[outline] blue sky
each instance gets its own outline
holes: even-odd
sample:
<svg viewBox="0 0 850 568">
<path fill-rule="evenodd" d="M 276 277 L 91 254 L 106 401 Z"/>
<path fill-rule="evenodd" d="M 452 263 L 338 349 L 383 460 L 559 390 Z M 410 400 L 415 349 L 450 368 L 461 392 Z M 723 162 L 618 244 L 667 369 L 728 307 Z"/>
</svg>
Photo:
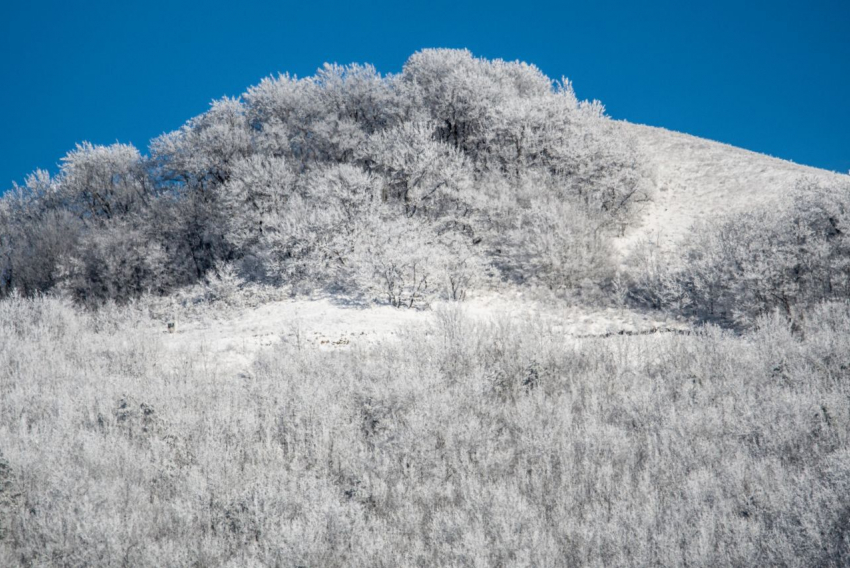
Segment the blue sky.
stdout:
<svg viewBox="0 0 850 568">
<path fill-rule="evenodd" d="M 408 55 L 424 47 L 468 47 L 475 55 L 533 62 L 552 78 L 570 77 L 580 98 L 601 99 L 611 116 L 691 133 L 810 165 L 846 172 L 850 167 L 850 4 L 847 0 L 664 2 L 567 1 L 557 2 L 297 2 L 182 2 L 68 1 L 58 2 L 5 2 L 0 11 L 0 125 L 0 192 L 37 167 L 55 171 L 58 161 L 76 142 L 87 140 L 94 143 L 131 142 L 144 151 L 149 140 L 205 110 L 212 99 L 239 94 L 265 76 L 288 70 L 301 76 L 312 74 L 323 62 L 371 62 L 382 72 L 398 72 Z"/>
</svg>

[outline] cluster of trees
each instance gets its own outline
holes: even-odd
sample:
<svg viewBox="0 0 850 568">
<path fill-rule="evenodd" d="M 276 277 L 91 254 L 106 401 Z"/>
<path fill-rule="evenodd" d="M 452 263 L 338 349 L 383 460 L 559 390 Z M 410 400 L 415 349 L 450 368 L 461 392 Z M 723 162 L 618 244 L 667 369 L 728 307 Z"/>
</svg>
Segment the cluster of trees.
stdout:
<svg viewBox="0 0 850 568">
<path fill-rule="evenodd" d="M 799 326 L 811 307 L 823 301 L 850 299 L 850 185 L 843 183 L 828 185 L 805 178 L 783 206 L 737 213 L 697 227 L 686 242 L 684 254 L 687 260 L 681 268 L 669 269 L 655 263 L 646 263 L 633 291 L 636 297 L 657 307 L 667 307 L 704 319 L 741 327 L 749 326 L 761 315 L 778 312 Z"/>
<path fill-rule="evenodd" d="M 491 276 L 535 281 L 554 289 L 571 289 L 588 280 L 601 281 L 611 270 L 608 242 L 648 196 L 640 159 L 631 141 L 615 132 L 600 103 L 579 103 L 569 82 L 553 82 L 531 64 L 477 59 L 465 50 L 425 50 L 412 55 L 399 75 L 383 76 L 369 65 L 326 65 L 312 77 L 300 79 L 286 75 L 265 79 L 237 99 L 223 98 L 179 129 L 153 140 L 147 156 L 129 145 L 80 145 L 66 156 L 56 177 L 39 170 L 0 200 L 0 296 L 16 289 L 26 294 L 60 288 L 82 302 L 125 301 L 144 292 L 164 293 L 197 281 L 227 263 L 250 280 L 342 288 L 382 298 L 398 306 L 418 303 L 437 293 L 460 299 L 468 288 Z"/>
</svg>

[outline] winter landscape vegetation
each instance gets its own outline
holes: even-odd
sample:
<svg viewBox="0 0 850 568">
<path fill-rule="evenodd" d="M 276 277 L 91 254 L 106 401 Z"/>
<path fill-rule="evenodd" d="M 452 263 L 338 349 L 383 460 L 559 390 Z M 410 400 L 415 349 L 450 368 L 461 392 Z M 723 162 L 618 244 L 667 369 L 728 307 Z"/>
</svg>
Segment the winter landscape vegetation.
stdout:
<svg viewBox="0 0 850 568">
<path fill-rule="evenodd" d="M 666 130 L 609 119 L 601 103 L 578 100 L 568 80 L 552 81 L 531 64 L 477 58 L 464 49 L 415 52 L 397 75 L 380 75 L 371 65 L 325 65 L 313 77 L 273 76 L 152 141 L 145 152 L 128 145 L 78 145 L 63 158 L 57 175 L 38 170 L 0 200 L 0 566 L 850 566 L 850 178 Z"/>
</svg>

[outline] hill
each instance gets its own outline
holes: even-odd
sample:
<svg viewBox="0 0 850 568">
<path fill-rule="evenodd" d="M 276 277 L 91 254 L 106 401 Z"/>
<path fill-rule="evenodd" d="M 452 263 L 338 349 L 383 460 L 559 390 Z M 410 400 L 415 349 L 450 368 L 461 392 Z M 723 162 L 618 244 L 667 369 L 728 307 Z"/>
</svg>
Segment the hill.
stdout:
<svg viewBox="0 0 850 568">
<path fill-rule="evenodd" d="M 153 141 L 146 155 L 129 145 L 80 145 L 66 156 L 58 176 L 38 172 L 0 201 L 0 566 L 152 566 L 849 566 L 850 522 L 850 180 L 684 134 L 610 120 L 599 102 L 578 101 L 568 81 L 553 82 L 529 64 L 478 59 L 463 50 L 426 50 L 412 56 L 399 76 L 382 76 L 369 66 L 325 66 L 312 78 L 272 77 Z"/>
</svg>

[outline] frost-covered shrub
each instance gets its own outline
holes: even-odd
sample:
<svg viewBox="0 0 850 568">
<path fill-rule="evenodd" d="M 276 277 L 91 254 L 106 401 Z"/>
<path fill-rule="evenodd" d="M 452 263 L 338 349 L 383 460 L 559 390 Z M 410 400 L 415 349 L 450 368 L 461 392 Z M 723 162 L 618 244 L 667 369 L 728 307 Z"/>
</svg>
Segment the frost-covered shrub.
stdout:
<svg viewBox="0 0 850 568">
<path fill-rule="evenodd" d="M 91 315 L 62 300 L 13 298 L 0 303 L 0 565 L 70 563 L 89 566 L 246 565 L 538 565 L 543 566 L 736 565 L 844 566 L 848 564 L 847 513 L 850 508 L 850 419 L 845 409 L 850 365 L 850 310 L 839 303 L 812 308 L 797 334 L 783 317 L 764 316 L 743 336 L 708 327 L 689 335 L 661 335 L 565 341 L 563 333 L 529 321 L 476 320 L 459 305 L 438 307 L 434 322 L 401 337 L 351 349 L 317 350 L 284 343 L 263 352 L 251 366 L 236 368 L 200 345 L 149 332 L 144 325 L 123 327 L 126 317 L 117 306 L 103 315 L 115 325 L 92 325 Z"/>
<path fill-rule="evenodd" d="M 111 300 L 123 303 L 144 293 L 161 293 L 168 284 L 168 279 L 163 272 L 167 270 L 166 255 L 158 241 L 149 237 L 143 230 L 128 223 L 116 222 L 102 228 L 86 233 L 80 241 L 78 249 L 61 261 L 58 268 L 60 281 L 59 288 L 80 302 L 95 305 Z"/>
<path fill-rule="evenodd" d="M 207 275 L 203 287 L 206 302 L 222 302 L 226 304 L 234 305 L 238 303 L 240 299 L 240 290 L 245 286 L 246 282 L 238 273 L 232 265 L 223 263 L 216 266 L 215 271 Z"/>
<path fill-rule="evenodd" d="M 498 262 L 503 274 L 515 281 L 539 285 L 559 293 L 574 291 L 587 280 L 600 284 L 613 274 L 609 236 L 604 232 L 603 221 L 598 214 L 588 211 L 585 205 L 573 199 L 550 194 L 546 197 L 537 196 L 554 190 L 546 181 L 529 181 L 518 189 L 515 204 L 502 223 L 503 227 L 495 238 L 499 249 Z"/>
<path fill-rule="evenodd" d="M 419 221 L 403 219 L 384 219 L 359 235 L 355 245 L 357 256 L 353 259 L 357 266 L 356 280 L 362 289 L 376 298 L 387 301 L 392 306 L 409 308 L 426 305 L 434 296 L 437 286 L 436 282 L 439 259 L 445 257 L 447 251 L 433 238 L 423 237 Z"/>
<path fill-rule="evenodd" d="M 478 289 L 491 279 L 491 274 L 480 243 L 462 233 L 448 230 L 436 238 L 440 245 L 435 254 L 442 252 L 443 257 L 437 257 L 437 278 L 436 283 L 442 298 L 454 301 L 463 301 L 469 292 Z"/>
<path fill-rule="evenodd" d="M 638 295 L 654 294 L 658 302 L 701 318 L 749 327 L 759 316 L 776 311 L 800 325 L 802 315 L 808 307 L 827 300 L 845 300 L 850 298 L 850 199 L 850 189 L 847 185 L 821 186 L 805 180 L 782 207 L 740 213 L 698 226 L 685 244 L 686 262 L 680 269 L 643 273 L 637 288 Z"/>
</svg>

